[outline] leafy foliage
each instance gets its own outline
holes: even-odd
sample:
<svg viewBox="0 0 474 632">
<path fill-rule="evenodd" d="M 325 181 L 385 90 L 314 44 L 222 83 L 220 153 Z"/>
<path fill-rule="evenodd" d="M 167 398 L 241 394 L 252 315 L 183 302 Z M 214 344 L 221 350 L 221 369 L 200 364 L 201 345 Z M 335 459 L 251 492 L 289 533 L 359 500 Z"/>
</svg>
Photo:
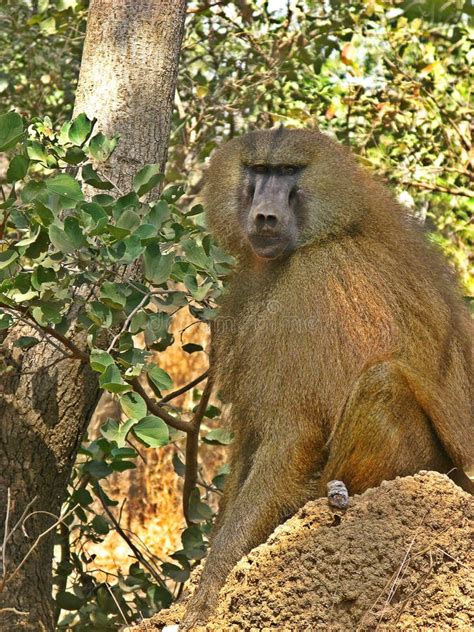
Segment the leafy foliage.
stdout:
<svg viewBox="0 0 474 632">
<path fill-rule="evenodd" d="M 109 508 L 118 503 L 108 498 L 101 485 L 113 473 L 135 468 L 138 453 L 129 440 L 133 438 L 147 448 L 158 449 L 185 436 L 173 426 L 174 416 L 168 416 L 170 425 L 148 408 L 152 401 L 134 390 L 138 379 L 145 380 L 157 398 L 174 387 L 172 379 L 152 358 L 153 350 L 162 351 L 174 342 L 170 330 L 173 315 L 183 308 L 192 310 L 194 318 L 205 320 L 212 317 L 221 292 L 221 279 L 229 270 L 230 261 L 202 230 L 202 207 L 187 210 L 177 205 L 184 188 L 173 186 L 165 188 L 159 199 L 151 193 L 163 177 L 155 165 L 147 165 L 135 175 L 132 192 L 119 194 L 90 161 L 93 156 L 107 157 L 113 149 L 114 141 L 94 132 L 94 122 L 82 114 L 55 133 L 50 119 L 35 119 L 28 125 L 16 112 L 0 115 L 0 138 L 5 147 L 16 150 L 9 164 L 9 191 L 0 205 L 3 249 L 0 253 L 0 322 L 3 335 L 14 334 L 17 322 L 29 323 L 36 336 L 20 336 L 15 344 L 24 352 L 43 342 L 53 342 L 62 353 L 57 361 L 73 357 L 89 362 L 102 388 L 118 398 L 123 419 L 108 419 L 102 426 L 100 439 L 84 441 L 71 483 L 71 494 L 64 510 L 68 554 L 57 566 L 57 607 L 70 613 L 62 617 L 59 629 L 87 629 L 92 620 L 99 626 L 109 626 L 121 620 L 120 609 L 131 621 L 140 612 L 144 617 L 171 601 L 173 585 L 187 580 L 192 562 L 205 554 L 205 535 L 214 514 L 195 488 L 190 501 L 190 512 L 198 525 L 183 532 L 183 549 L 173 555 L 176 564 L 141 559 L 142 565 L 132 564 L 126 577 L 119 576 L 112 584 L 99 581 L 87 572 L 88 555 L 78 543 L 100 541 L 113 528 L 119 529 Z M 89 196 L 85 186 L 91 182 L 110 192 Z M 7 363 L 3 371 L 16 370 Z M 125 273 L 134 269 L 145 275 Z"/>
</svg>

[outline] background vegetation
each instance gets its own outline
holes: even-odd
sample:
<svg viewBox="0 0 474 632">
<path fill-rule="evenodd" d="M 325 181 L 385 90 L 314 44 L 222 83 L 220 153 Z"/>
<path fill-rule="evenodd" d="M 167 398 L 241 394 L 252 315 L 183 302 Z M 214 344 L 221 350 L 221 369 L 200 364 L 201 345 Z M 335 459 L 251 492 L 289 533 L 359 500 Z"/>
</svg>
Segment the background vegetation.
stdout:
<svg viewBox="0 0 474 632">
<path fill-rule="evenodd" d="M 71 482 L 70 495 L 57 528 L 56 602 L 60 629 L 114 629 L 166 605 L 178 595 L 192 565 L 204 555 L 216 495 L 224 482 L 225 470 L 198 477 L 198 490 L 192 492 L 181 549 L 162 561 L 120 527 L 119 498 L 110 498 L 103 487 L 110 476 L 136 467 L 141 444 L 151 451 L 173 444 L 176 477 L 183 476 L 181 425 L 205 414 L 202 438 L 209 445 L 228 444 L 232 439 L 225 431 L 212 429 L 212 419 L 220 414 L 216 406 L 195 410 L 201 383 L 194 386 L 195 399 L 169 409 L 169 425 L 155 414 L 150 394 L 162 400 L 177 386 L 159 364 L 164 350 L 184 344 L 173 332 L 173 319 L 188 309 L 193 323 L 211 319 L 232 261 L 206 236 L 201 207 L 196 203 L 206 159 L 218 143 L 253 127 L 317 125 L 350 146 L 364 164 L 388 181 L 443 248 L 459 272 L 465 295 L 474 295 L 471 254 L 474 239 L 470 185 L 474 168 L 471 137 L 473 68 L 472 26 L 468 3 L 439 1 L 381 1 L 191 2 L 181 64 L 165 188 L 159 200 L 146 197 L 160 178 L 154 164 L 137 173 L 132 190 L 111 198 L 112 185 L 93 169 L 90 159 L 106 157 L 118 142 L 95 133 L 93 123 L 83 116 L 70 123 L 87 14 L 87 2 L 80 0 L 3 1 L 0 16 L 0 148 L 5 154 L 0 166 L 1 204 L 0 300 L 3 305 L 0 326 L 6 332 L 18 319 L 36 323 L 39 337 L 19 338 L 18 350 L 31 348 L 46 337 L 59 344 L 67 332 L 70 310 L 80 312 L 79 326 L 90 338 L 92 368 L 100 374 L 101 388 L 119 398 L 122 420 L 107 418 L 93 437 L 85 437 Z M 124 572 L 97 574 L 88 549 L 103 539 L 112 528 L 129 543 L 137 560 Z M 143 259 L 145 279 L 131 281 L 111 272 L 111 265 L 127 265 Z M 90 202 L 85 202 L 79 176 L 103 191 Z M 102 288 L 98 299 L 90 303 L 77 288 Z M 148 380 L 138 391 L 129 386 L 143 372 Z M 201 346 L 187 343 L 185 353 L 201 353 Z M 107 345 L 102 342 L 112 329 L 113 337 Z"/>
</svg>

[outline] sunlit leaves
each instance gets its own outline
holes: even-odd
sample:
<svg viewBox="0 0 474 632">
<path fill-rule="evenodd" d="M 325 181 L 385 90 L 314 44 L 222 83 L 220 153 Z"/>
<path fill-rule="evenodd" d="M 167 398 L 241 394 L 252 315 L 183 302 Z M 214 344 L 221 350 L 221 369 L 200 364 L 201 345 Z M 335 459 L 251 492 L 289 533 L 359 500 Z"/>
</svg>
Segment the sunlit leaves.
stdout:
<svg viewBox="0 0 474 632">
<path fill-rule="evenodd" d="M 156 366 L 154 366 L 148 369 L 147 376 L 149 384 L 158 396 L 161 396 L 161 390 L 169 390 L 173 384 L 172 380 L 167 372 Z"/>
<path fill-rule="evenodd" d="M 149 415 L 141 419 L 138 423 L 133 426 L 133 433 L 145 446 L 156 448 L 166 445 L 169 441 L 169 430 L 167 424 L 159 418 L 153 415 Z"/>
<path fill-rule="evenodd" d="M 173 253 L 166 254 L 162 254 L 158 244 L 151 244 L 146 247 L 143 257 L 145 278 L 149 281 L 157 285 L 159 285 L 167 280 L 168 280 L 175 257 Z"/>
<path fill-rule="evenodd" d="M 220 428 L 209 431 L 203 439 L 204 442 L 210 444 L 228 445 L 232 443 L 234 439 L 234 436 L 232 432 L 224 428 Z"/>
<path fill-rule="evenodd" d="M 118 141 L 118 137 L 108 138 L 100 132 L 92 137 L 89 143 L 89 150 L 92 157 L 98 162 L 102 162 L 106 161 L 114 150 L 116 146 Z"/>
<path fill-rule="evenodd" d="M 90 364 L 92 369 L 99 372 L 99 373 L 103 373 L 108 366 L 114 364 L 114 360 L 112 356 L 108 352 L 98 349 L 92 349 L 90 356 Z"/>
<path fill-rule="evenodd" d="M 80 146 L 84 144 L 92 130 L 95 121 L 91 121 L 84 113 L 81 113 L 73 120 L 69 128 L 68 133 L 69 140 L 75 145 Z"/>
<path fill-rule="evenodd" d="M 63 207 L 68 208 L 74 206 L 77 202 L 82 201 L 84 197 L 80 185 L 78 181 L 68 174 L 62 173 L 46 179 L 45 184 L 47 190 L 58 195 L 63 199 L 63 204 L 66 200 L 67 204 Z"/>
<path fill-rule="evenodd" d="M 147 411 L 147 407 L 145 402 L 141 396 L 134 392 L 131 392 L 126 394 L 120 398 L 120 405 L 125 415 L 131 418 L 140 419 L 146 416 Z"/>
<path fill-rule="evenodd" d="M 22 137 L 24 128 L 23 125 L 23 120 L 21 116 L 15 112 L 9 112 L 0 116 L 0 151 L 5 151 L 15 146 Z"/>
<path fill-rule="evenodd" d="M 28 171 L 29 160 L 26 156 L 22 155 L 16 155 L 11 161 L 7 170 L 7 182 L 12 182 L 23 179 L 26 175 Z"/>
<path fill-rule="evenodd" d="M 150 191 L 161 182 L 164 178 L 163 174 L 159 172 L 161 167 L 157 164 L 149 164 L 142 168 L 136 175 L 133 180 L 133 188 L 139 197 L 143 196 Z"/>
<path fill-rule="evenodd" d="M 13 249 L 7 249 L 0 253 L 0 270 L 1 270 L 11 265 L 18 257 L 19 253 Z"/>
<path fill-rule="evenodd" d="M 129 384 L 123 380 L 120 370 L 115 364 L 109 364 L 101 375 L 99 381 L 101 388 L 115 394 L 127 392 L 131 388 Z"/>
</svg>

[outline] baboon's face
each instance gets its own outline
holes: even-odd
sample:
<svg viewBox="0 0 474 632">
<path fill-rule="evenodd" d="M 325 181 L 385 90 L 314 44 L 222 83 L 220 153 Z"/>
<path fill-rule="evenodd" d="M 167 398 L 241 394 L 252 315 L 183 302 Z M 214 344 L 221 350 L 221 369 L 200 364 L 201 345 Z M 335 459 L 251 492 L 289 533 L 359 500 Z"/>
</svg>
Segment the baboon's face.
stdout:
<svg viewBox="0 0 474 632">
<path fill-rule="evenodd" d="M 269 261 L 283 259 L 295 251 L 317 241 L 321 242 L 354 229 L 368 217 L 367 210 L 371 204 L 366 187 L 360 185 L 363 175 L 346 149 L 317 130 L 289 130 L 281 128 L 276 130 L 257 130 L 225 143 L 214 153 L 209 166 L 203 198 L 206 208 L 208 226 L 221 243 L 229 252 L 238 256 L 251 256 Z"/>
<path fill-rule="evenodd" d="M 302 191 L 299 187 L 298 182 L 304 167 L 285 164 L 260 164 L 245 164 L 245 181 L 241 198 L 239 221 L 245 236 L 248 240 L 251 248 L 256 256 L 263 259 L 274 259 L 291 253 L 297 247 L 302 217 Z"/>
</svg>

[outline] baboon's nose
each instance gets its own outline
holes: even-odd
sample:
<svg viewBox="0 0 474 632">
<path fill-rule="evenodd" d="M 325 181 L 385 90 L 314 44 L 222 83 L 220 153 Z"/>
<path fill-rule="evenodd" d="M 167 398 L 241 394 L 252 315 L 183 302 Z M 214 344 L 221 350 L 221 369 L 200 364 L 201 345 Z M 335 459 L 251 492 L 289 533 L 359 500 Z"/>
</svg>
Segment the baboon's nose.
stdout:
<svg viewBox="0 0 474 632">
<path fill-rule="evenodd" d="M 269 213 L 260 212 L 256 214 L 255 220 L 256 228 L 258 232 L 272 231 L 277 227 L 278 220 L 275 214 Z"/>
</svg>

